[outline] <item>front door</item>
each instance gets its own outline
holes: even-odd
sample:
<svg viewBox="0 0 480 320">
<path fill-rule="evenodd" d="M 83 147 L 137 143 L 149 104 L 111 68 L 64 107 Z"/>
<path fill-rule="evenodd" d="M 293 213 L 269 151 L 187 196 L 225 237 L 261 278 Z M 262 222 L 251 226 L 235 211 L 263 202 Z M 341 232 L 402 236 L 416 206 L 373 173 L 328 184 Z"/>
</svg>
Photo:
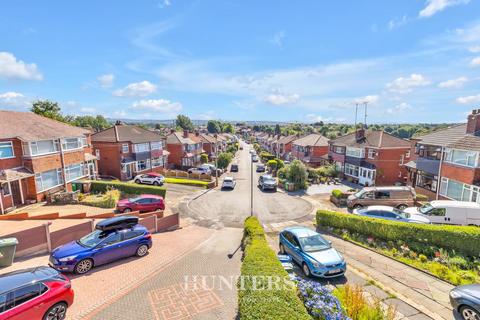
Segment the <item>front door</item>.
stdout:
<svg viewBox="0 0 480 320">
<path fill-rule="evenodd" d="M 88 165 L 88 170 L 89 178 L 95 178 L 95 164 L 93 162 L 89 162 Z"/>
<path fill-rule="evenodd" d="M 17 206 L 22 204 L 22 197 L 19 182 L 20 184 L 20 180 L 18 180 L 10 182 L 11 194 L 12 194 L 14 206 Z"/>
<path fill-rule="evenodd" d="M 131 179 L 132 177 L 132 171 L 131 164 L 126 164 L 126 173 L 127 179 Z"/>
</svg>

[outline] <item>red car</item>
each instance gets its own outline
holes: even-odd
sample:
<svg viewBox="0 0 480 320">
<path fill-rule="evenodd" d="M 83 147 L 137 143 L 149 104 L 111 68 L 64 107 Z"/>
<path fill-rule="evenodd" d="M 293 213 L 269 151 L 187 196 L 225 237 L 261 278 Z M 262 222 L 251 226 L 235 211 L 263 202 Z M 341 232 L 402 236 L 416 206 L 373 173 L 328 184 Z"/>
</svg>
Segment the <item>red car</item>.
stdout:
<svg viewBox="0 0 480 320">
<path fill-rule="evenodd" d="M 60 320 L 65 319 L 67 308 L 72 305 L 74 298 L 74 293 L 69 279 L 52 268 L 43 266 L 33 268 L 20 270 L 0 275 L 0 319 L 5 320 Z"/>
<path fill-rule="evenodd" d="M 159 210 L 165 210 L 165 205 L 163 197 L 156 195 L 143 194 L 135 198 L 124 199 L 117 202 L 117 211 L 119 212 L 126 213 L 134 211 L 147 212 L 151 212 Z"/>
</svg>

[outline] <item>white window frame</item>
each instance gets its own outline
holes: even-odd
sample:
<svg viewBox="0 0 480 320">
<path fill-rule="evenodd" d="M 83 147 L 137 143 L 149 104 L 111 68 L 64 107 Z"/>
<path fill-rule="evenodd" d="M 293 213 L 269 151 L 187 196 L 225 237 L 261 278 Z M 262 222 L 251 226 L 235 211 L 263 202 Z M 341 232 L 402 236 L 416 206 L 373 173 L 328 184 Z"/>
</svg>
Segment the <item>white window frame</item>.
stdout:
<svg viewBox="0 0 480 320">
<path fill-rule="evenodd" d="M 123 143 L 122 146 L 122 153 L 129 153 L 130 150 L 129 145 L 128 143 Z"/>
<path fill-rule="evenodd" d="M 70 138 L 65 138 L 61 139 L 62 147 L 62 151 L 73 151 L 81 149 L 85 147 L 86 143 L 86 138 L 80 137 L 68 137 Z M 67 148 L 68 143 L 67 140 L 76 140 L 77 146 L 73 148 Z M 85 140 L 85 145 L 84 142 L 84 138 Z"/>
<path fill-rule="evenodd" d="M 452 179 L 450 179 L 446 177 L 442 177 L 441 180 L 441 184 L 439 192 L 440 195 L 446 198 L 454 200 L 461 201 L 473 202 L 474 194 L 476 199 L 476 203 L 480 203 L 480 189 L 478 186 L 462 183 L 464 182 L 453 180 L 457 183 L 463 184 L 460 199 L 455 199 L 447 195 L 448 191 L 448 185 Z M 469 195 L 468 200 L 464 200 L 464 198 L 465 192 L 469 192 Z"/>
<path fill-rule="evenodd" d="M 345 163 L 344 166 L 344 173 L 349 176 L 356 177 L 356 178 L 360 177 L 360 167 L 353 165 L 349 163 Z M 353 172 L 357 171 L 357 173 L 359 174 L 355 175 L 349 172 L 353 171 Z"/>
<path fill-rule="evenodd" d="M 454 149 L 446 148 L 445 151 L 444 161 L 447 163 L 465 167 L 474 168 L 478 167 L 479 152 L 470 150 Z M 465 164 L 457 162 L 454 162 L 453 157 L 454 159 L 454 153 L 456 152 L 464 152 L 466 156 L 465 160 Z M 469 165 L 468 162 L 471 157 L 475 157 L 473 165 Z"/>
<path fill-rule="evenodd" d="M 5 144 L 5 145 L 9 144 L 12 151 L 12 156 L 6 157 L 0 157 L 0 159 L 8 159 L 15 158 L 15 152 L 12 141 L 0 141 L 0 145 Z M 5 148 L 5 146 L 1 147 L 4 148 Z M 8 148 L 7 146 L 6 148 Z"/>
<path fill-rule="evenodd" d="M 150 142 L 150 149 L 153 150 L 162 150 L 162 141 L 152 141 L 154 142 Z"/>
<path fill-rule="evenodd" d="M 410 158 L 411 154 L 411 151 L 409 150 L 407 150 L 405 154 L 405 158 Z"/>
<path fill-rule="evenodd" d="M 157 158 L 152 158 L 151 160 L 151 164 L 152 168 L 163 167 L 164 165 L 164 160 L 162 156 L 161 156 Z"/>
<path fill-rule="evenodd" d="M 28 144 L 29 154 L 27 155 L 33 157 L 46 155 L 53 154 L 60 152 L 60 141 L 59 139 L 55 139 L 53 140 L 41 140 L 30 142 Z M 53 151 L 41 153 L 38 153 L 34 154 L 33 149 L 34 151 L 34 147 L 37 151 L 35 152 L 38 152 L 38 142 L 42 142 L 44 141 L 51 141 L 53 144 L 55 150 Z"/>
<path fill-rule="evenodd" d="M 87 173 L 86 172 L 86 167 L 84 163 L 75 163 L 77 164 L 73 164 L 66 166 L 65 167 L 65 179 L 67 183 L 71 182 L 86 176 L 89 174 Z M 70 170 L 78 168 L 79 166 L 81 169 L 81 175 L 72 179 L 69 179 L 69 174 Z"/>
<path fill-rule="evenodd" d="M 377 154 L 377 150 L 373 149 L 368 149 L 368 158 L 370 159 L 374 159 Z"/>
<path fill-rule="evenodd" d="M 6 196 L 11 196 L 11 191 L 10 184 L 9 182 L 5 182 L 0 184 L 1 188 L 1 193 L 2 191 L 3 196 L 8 197 Z M 8 191 L 6 194 L 5 190 L 8 190 Z M 20 181 L 19 183 L 21 183 Z M 6 185 L 6 189 L 5 188 Z"/>
<path fill-rule="evenodd" d="M 44 192 L 49 190 L 60 186 L 64 184 L 63 173 L 63 172 L 62 168 L 58 168 L 56 169 L 50 170 L 35 174 L 35 182 L 37 190 L 37 194 L 40 193 Z M 52 171 L 55 170 L 56 170 L 57 178 L 57 182 L 59 182 L 59 184 L 52 186 L 46 189 L 42 189 L 43 187 L 43 185 L 42 174 L 46 172 Z M 38 183 L 37 179 L 40 178 L 41 187 L 40 189 Z"/>
<path fill-rule="evenodd" d="M 147 143 L 141 143 L 135 144 L 133 145 L 133 149 L 134 153 L 140 153 L 149 152 L 150 150 L 150 145 L 147 141 Z"/>
<path fill-rule="evenodd" d="M 360 148 L 348 147 L 346 149 L 346 156 L 348 156 L 358 158 L 364 158 L 365 156 L 365 150 L 364 148 Z"/>
</svg>

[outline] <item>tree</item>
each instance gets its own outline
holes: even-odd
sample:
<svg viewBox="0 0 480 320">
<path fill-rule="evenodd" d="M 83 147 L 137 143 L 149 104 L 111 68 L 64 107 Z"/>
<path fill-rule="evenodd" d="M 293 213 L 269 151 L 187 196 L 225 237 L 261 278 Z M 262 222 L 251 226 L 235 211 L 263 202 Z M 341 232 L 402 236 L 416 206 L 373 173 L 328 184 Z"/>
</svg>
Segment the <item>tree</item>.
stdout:
<svg viewBox="0 0 480 320">
<path fill-rule="evenodd" d="M 30 111 L 36 114 L 56 120 L 61 121 L 66 121 L 61 113 L 61 109 L 57 102 L 52 101 L 48 100 L 37 100 L 32 103 L 32 106 L 30 110 Z"/>
<path fill-rule="evenodd" d="M 231 153 L 227 152 L 224 152 L 219 154 L 217 160 L 217 164 L 218 168 L 223 169 L 227 168 L 229 164 L 232 160 L 233 159 L 233 155 Z"/>
<path fill-rule="evenodd" d="M 274 131 L 275 135 L 280 135 L 281 133 L 281 129 L 279 124 L 276 124 L 275 127 Z"/>
<path fill-rule="evenodd" d="M 194 130 L 194 126 L 192 122 L 188 116 L 184 115 L 178 115 L 176 119 L 176 126 L 182 128 L 180 129 L 192 131 Z"/>
<path fill-rule="evenodd" d="M 208 155 L 204 153 L 203 152 L 200 156 L 200 162 L 203 164 L 208 163 Z"/>
<path fill-rule="evenodd" d="M 292 182 L 294 185 L 296 189 L 306 189 L 307 185 L 307 178 L 308 174 L 305 166 L 302 162 L 298 160 L 294 160 L 288 167 L 287 165 L 287 177 L 288 181 Z"/>
<path fill-rule="evenodd" d="M 104 130 L 111 126 L 109 122 L 102 116 L 100 115 L 95 116 L 97 117 L 86 115 L 88 116 L 80 116 L 74 117 L 74 119 L 70 122 L 74 125 L 80 127 L 86 128 L 90 128 L 97 132 Z"/>
<path fill-rule="evenodd" d="M 223 132 L 228 133 L 234 134 L 235 133 L 235 129 L 231 123 L 226 123 L 223 127 Z"/>
<path fill-rule="evenodd" d="M 270 168 L 272 172 L 276 171 L 277 167 L 277 161 L 273 159 L 272 160 L 268 160 L 266 165 Z"/>
<path fill-rule="evenodd" d="M 215 120 L 209 120 L 207 124 L 207 129 L 209 133 L 220 133 L 221 131 L 221 127 L 219 122 Z"/>
<path fill-rule="evenodd" d="M 157 130 L 161 130 L 163 126 L 162 124 L 158 123 L 155 124 L 155 129 Z"/>
</svg>

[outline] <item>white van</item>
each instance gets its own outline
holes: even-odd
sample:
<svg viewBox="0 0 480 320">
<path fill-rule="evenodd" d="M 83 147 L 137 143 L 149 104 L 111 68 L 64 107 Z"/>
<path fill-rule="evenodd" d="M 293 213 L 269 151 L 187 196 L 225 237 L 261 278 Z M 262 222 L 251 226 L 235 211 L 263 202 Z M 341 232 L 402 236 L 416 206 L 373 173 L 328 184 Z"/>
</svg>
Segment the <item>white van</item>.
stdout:
<svg viewBox="0 0 480 320">
<path fill-rule="evenodd" d="M 406 212 L 412 214 L 419 214 L 429 219 L 432 223 L 436 223 L 460 225 L 473 225 L 480 226 L 480 204 L 473 202 L 442 200 L 435 200 L 421 207 L 411 207 L 404 210 Z"/>
</svg>

